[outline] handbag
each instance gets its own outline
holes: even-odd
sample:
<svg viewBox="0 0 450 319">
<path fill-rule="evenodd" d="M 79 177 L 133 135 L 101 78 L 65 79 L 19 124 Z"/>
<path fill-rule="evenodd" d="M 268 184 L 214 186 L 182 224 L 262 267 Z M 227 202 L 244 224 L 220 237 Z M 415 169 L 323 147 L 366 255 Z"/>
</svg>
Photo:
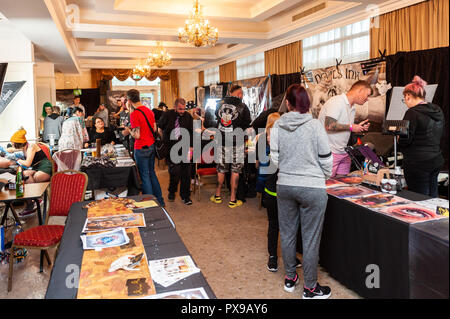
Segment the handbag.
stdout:
<svg viewBox="0 0 450 319">
<path fill-rule="evenodd" d="M 143 115 L 153 135 L 155 142 L 155 147 L 156 157 L 160 160 L 164 159 L 168 156 L 169 152 L 169 148 L 168 147 L 164 142 L 162 138 L 157 134 L 154 131 L 148 120 L 148 119 L 145 114 L 142 110 L 137 109 L 135 110 L 140 111 Z"/>
</svg>

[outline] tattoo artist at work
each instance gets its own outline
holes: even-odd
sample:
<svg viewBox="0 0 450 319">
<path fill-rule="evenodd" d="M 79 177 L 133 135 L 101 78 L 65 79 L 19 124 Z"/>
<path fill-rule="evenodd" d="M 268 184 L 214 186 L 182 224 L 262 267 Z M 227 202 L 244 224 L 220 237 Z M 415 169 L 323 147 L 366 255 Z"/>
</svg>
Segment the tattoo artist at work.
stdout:
<svg viewBox="0 0 450 319">
<path fill-rule="evenodd" d="M 333 166 L 331 178 L 337 175 L 345 175 L 350 172 L 351 160 L 345 150 L 349 140 L 351 132 L 359 133 L 368 131 L 370 124 L 367 119 L 356 125 L 354 121 L 356 111 L 355 104 L 362 105 L 367 101 L 372 91 L 370 86 L 366 81 L 360 80 L 353 84 L 349 91 L 340 95 L 335 96 L 331 98 L 323 105 L 318 118 L 324 126 L 326 130 L 330 147 L 333 157 Z"/>
</svg>

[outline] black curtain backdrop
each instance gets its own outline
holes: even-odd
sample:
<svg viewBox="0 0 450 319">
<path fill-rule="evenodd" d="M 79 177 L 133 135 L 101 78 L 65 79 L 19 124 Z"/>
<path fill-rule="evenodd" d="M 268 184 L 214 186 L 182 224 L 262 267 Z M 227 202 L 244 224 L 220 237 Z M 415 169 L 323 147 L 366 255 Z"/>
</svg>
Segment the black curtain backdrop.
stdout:
<svg viewBox="0 0 450 319">
<path fill-rule="evenodd" d="M 81 89 L 82 93 L 80 97 L 80 103 L 85 107 L 86 113 L 86 117 L 94 114 L 98 108 L 100 103 L 100 89 L 96 88 L 97 89 Z M 57 89 L 57 101 L 59 96 L 64 97 L 65 101 L 60 102 L 66 102 L 68 106 L 73 104 L 73 89 Z"/>
<path fill-rule="evenodd" d="M 282 75 L 272 74 L 270 75 L 271 87 L 271 97 L 275 97 L 286 92 L 287 88 L 292 84 L 300 84 L 301 82 L 301 73 L 299 72 L 297 73 L 284 74 Z"/>
<path fill-rule="evenodd" d="M 400 52 L 386 57 L 386 80 L 393 86 L 404 86 L 412 81 L 414 76 L 418 75 L 430 84 L 439 84 L 436 93 L 433 99 L 433 103 L 438 105 L 442 108 L 445 118 L 445 131 L 441 143 L 441 148 L 445 161 L 445 169 L 448 169 L 449 142 L 449 92 L 450 88 L 449 77 L 449 47 L 407 52 Z M 390 101 L 390 92 L 388 92 L 387 101 Z M 387 107 L 386 114 L 387 114 L 389 103 L 387 103 Z"/>
</svg>

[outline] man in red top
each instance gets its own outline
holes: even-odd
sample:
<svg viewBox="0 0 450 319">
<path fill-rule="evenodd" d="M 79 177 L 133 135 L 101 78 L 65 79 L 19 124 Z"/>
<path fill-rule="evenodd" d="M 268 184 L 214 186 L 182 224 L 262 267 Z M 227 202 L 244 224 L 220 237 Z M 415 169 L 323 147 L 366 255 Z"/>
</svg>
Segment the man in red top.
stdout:
<svg viewBox="0 0 450 319">
<path fill-rule="evenodd" d="M 132 89 L 127 92 L 127 98 L 135 109 L 135 111 L 130 114 L 131 130 L 128 128 L 124 129 L 127 130 L 135 140 L 134 149 L 134 155 L 139 171 L 142 182 L 142 194 L 152 194 L 157 198 L 161 206 L 165 206 L 160 185 L 154 169 L 155 163 L 155 141 L 150 125 L 152 126 L 153 132 L 157 132 L 157 129 L 153 112 L 140 102 L 140 94 L 138 90 Z"/>
</svg>

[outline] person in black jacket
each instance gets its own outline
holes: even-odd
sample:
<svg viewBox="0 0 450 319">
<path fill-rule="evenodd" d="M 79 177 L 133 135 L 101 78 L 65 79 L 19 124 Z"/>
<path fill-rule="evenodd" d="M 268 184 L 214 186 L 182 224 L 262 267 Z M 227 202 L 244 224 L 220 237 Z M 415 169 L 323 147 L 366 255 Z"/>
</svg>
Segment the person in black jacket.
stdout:
<svg viewBox="0 0 450 319">
<path fill-rule="evenodd" d="M 222 100 L 218 102 L 215 113 L 217 120 L 217 127 L 221 134 L 221 144 L 217 148 L 218 153 L 216 158 L 218 159 L 217 167 L 218 177 L 218 181 L 216 191 L 210 200 L 217 204 L 222 203 L 221 192 L 221 188 L 225 179 L 225 174 L 231 170 L 231 191 L 230 200 L 228 206 L 234 208 L 244 204 L 241 200 L 236 199 L 236 195 L 239 179 L 239 175 L 243 169 L 245 156 L 245 148 L 244 139 L 233 137 L 232 145 L 226 145 L 226 136 L 230 137 L 237 132 L 236 129 L 241 129 L 244 133 L 250 127 L 251 119 L 250 112 L 247 106 L 242 102 L 243 94 L 242 87 L 235 85 L 230 88 L 231 96 L 227 96 Z"/>
<path fill-rule="evenodd" d="M 399 147 L 402 152 L 404 157 L 403 162 L 404 175 L 409 190 L 427 195 L 433 197 L 438 197 L 438 190 L 437 181 L 439 172 L 444 162 L 440 147 L 440 143 L 444 128 L 444 116 L 440 107 L 434 104 L 425 102 L 425 91 L 424 87 L 427 83 L 418 76 L 415 76 L 412 82 L 406 86 L 403 92 L 404 98 L 404 102 L 408 108 L 402 120 L 409 120 L 409 136 L 399 138 Z"/>
<path fill-rule="evenodd" d="M 169 154 L 172 153 L 172 147 L 183 139 L 181 128 L 186 129 L 189 133 L 189 146 L 190 146 L 188 158 L 184 158 L 180 161 L 174 158 L 171 154 L 166 158 L 168 163 L 168 171 L 170 176 L 168 201 L 174 202 L 175 194 L 178 188 L 178 184 L 180 183 L 180 197 L 187 206 L 192 204 L 190 197 L 190 184 L 191 164 L 193 140 L 193 119 L 189 112 L 186 112 L 186 103 L 184 99 L 180 98 L 175 100 L 174 105 L 175 109 L 164 112 L 158 123 L 159 131 L 162 136 L 165 143 L 169 146 L 170 152 Z M 183 148 L 179 148 L 178 156 L 183 156 L 182 152 Z M 172 134 L 175 139 L 171 139 Z"/>
</svg>

